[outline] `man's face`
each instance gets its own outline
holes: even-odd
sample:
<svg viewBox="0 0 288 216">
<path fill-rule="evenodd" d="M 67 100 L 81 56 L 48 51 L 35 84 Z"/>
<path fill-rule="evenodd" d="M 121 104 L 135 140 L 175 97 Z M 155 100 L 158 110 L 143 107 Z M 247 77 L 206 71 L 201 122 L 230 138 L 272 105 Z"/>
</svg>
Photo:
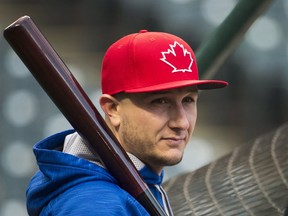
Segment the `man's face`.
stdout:
<svg viewBox="0 0 288 216">
<path fill-rule="evenodd" d="M 181 161 L 185 147 L 189 140 L 194 129 L 197 116 L 197 109 L 196 105 L 198 94 L 194 87 L 184 87 L 177 89 L 147 93 L 141 93 L 125 94 L 119 103 L 119 126 L 116 131 L 116 135 L 122 145 L 126 151 L 133 154 L 146 164 L 150 166 L 155 172 L 160 172 L 164 166 L 174 165 Z"/>
</svg>

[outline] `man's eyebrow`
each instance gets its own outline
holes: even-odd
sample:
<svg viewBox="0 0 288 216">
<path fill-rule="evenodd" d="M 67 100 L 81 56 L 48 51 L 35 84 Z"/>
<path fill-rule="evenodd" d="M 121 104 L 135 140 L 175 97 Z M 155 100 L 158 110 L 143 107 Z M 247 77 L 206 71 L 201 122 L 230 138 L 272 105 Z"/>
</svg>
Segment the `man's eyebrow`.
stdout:
<svg viewBox="0 0 288 216">
<path fill-rule="evenodd" d="M 171 92 L 172 91 L 166 90 L 162 90 L 164 91 L 157 91 L 151 92 L 152 95 L 163 94 L 167 94 Z"/>
<path fill-rule="evenodd" d="M 173 92 L 173 90 L 162 90 L 160 91 L 156 91 L 148 93 L 149 94 L 154 95 L 161 94 L 159 95 L 164 94 L 168 94 Z M 198 93 L 198 89 L 193 87 L 189 88 L 184 92 L 191 93 Z M 179 91 L 181 91 L 180 89 Z"/>
</svg>

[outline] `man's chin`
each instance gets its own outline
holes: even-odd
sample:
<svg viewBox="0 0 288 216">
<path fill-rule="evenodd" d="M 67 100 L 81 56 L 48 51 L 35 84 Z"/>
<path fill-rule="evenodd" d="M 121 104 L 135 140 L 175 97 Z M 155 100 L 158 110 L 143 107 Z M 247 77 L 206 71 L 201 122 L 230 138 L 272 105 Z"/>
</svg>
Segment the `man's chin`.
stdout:
<svg viewBox="0 0 288 216">
<path fill-rule="evenodd" d="M 166 156 L 164 160 L 165 162 L 165 166 L 172 166 L 177 164 L 181 162 L 183 158 L 183 154 L 178 154 L 180 155 L 176 155 Z"/>
</svg>

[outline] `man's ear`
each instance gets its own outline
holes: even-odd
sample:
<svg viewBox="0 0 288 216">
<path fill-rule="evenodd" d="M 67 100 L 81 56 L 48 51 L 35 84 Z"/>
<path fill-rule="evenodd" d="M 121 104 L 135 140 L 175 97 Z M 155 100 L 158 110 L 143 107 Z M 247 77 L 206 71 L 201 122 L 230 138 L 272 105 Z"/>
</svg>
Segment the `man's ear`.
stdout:
<svg viewBox="0 0 288 216">
<path fill-rule="evenodd" d="M 117 127 L 120 125 L 119 105 L 119 101 L 115 98 L 112 96 L 107 94 L 103 94 L 100 98 L 99 101 L 100 105 L 106 116 L 106 118 L 108 118 L 110 123 L 116 128 Z"/>
</svg>

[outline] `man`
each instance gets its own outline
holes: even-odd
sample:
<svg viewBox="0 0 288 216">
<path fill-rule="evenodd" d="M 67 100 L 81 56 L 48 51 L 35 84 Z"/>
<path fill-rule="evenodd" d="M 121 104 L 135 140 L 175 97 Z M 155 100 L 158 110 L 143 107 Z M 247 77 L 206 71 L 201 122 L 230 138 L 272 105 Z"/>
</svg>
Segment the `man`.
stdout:
<svg viewBox="0 0 288 216">
<path fill-rule="evenodd" d="M 104 57 L 102 68 L 102 95 L 99 102 L 105 114 L 105 119 L 108 125 L 133 162 L 154 195 L 168 215 L 172 215 L 168 200 L 161 186 L 163 175 L 163 167 L 174 165 L 180 162 L 185 148 L 193 132 L 197 116 L 197 106 L 198 90 L 226 87 L 227 82 L 216 80 L 199 80 L 195 56 L 192 50 L 187 43 L 178 37 L 170 34 L 143 30 L 138 33 L 128 35 L 122 38 L 109 47 Z M 33 178 L 27 190 L 27 208 L 30 215 L 127 215 L 149 215 L 142 205 L 129 194 L 119 187 L 118 183 L 105 168 L 98 156 L 91 152 L 83 139 L 74 130 L 69 130 L 54 135 L 45 139 L 34 146 L 34 150 L 40 170 Z"/>
</svg>

